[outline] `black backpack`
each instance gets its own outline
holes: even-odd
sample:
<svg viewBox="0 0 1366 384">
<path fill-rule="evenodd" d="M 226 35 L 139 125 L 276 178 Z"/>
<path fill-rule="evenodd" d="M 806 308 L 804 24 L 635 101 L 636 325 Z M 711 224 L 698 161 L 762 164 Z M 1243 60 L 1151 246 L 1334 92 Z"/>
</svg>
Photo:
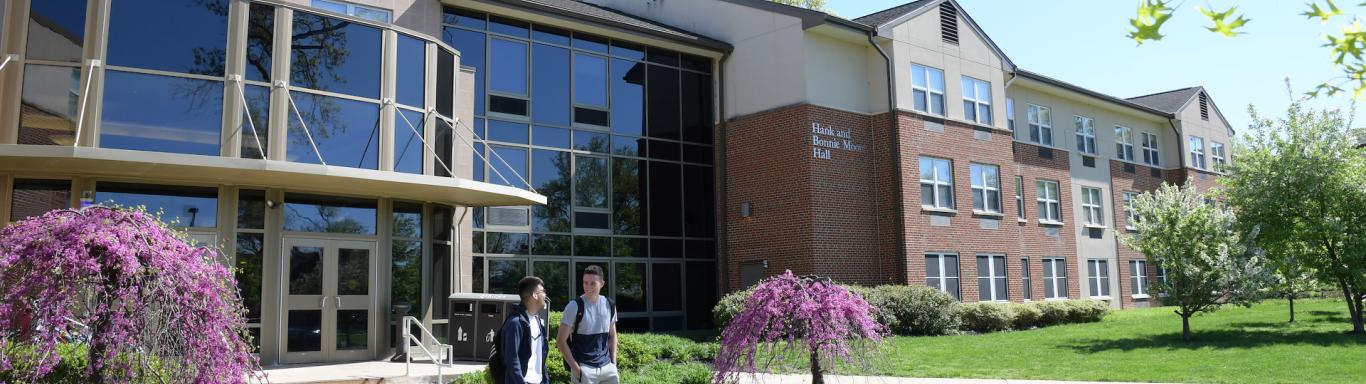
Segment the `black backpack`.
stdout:
<svg viewBox="0 0 1366 384">
<path fill-rule="evenodd" d="M 574 300 L 577 309 L 575 319 L 569 335 L 566 340 L 566 344 L 569 345 L 572 351 L 572 344 L 574 335 L 576 335 L 585 313 L 585 303 L 582 297 L 578 297 Z M 610 317 L 615 318 L 617 309 L 608 296 L 601 296 L 601 299 L 607 300 L 607 303 L 610 309 Z M 572 372 L 567 359 L 562 359 L 562 363 L 567 371 Z M 612 321 L 609 317 L 608 322 Z"/>
<path fill-rule="evenodd" d="M 503 384 L 507 368 L 503 363 L 499 347 L 501 344 L 503 335 L 501 331 L 502 327 L 495 331 L 493 339 L 493 343 L 488 362 L 488 367 L 487 372 L 490 383 Z M 525 317 L 524 327 L 529 333 L 531 324 L 530 319 L 530 315 Z M 505 326 L 507 322 L 512 320 L 514 317 L 505 318 L 503 325 Z"/>
</svg>

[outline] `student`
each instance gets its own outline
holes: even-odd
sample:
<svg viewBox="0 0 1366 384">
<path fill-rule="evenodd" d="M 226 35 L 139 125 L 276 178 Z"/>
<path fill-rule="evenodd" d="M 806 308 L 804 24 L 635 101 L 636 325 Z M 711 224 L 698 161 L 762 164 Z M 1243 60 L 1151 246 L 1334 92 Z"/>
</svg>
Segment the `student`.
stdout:
<svg viewBox="0 0 1366 384">
<path fill-rule="evenodd" d="M 582 276 L 583 295 L 567 304 L 557 337 L 557 347 L 564 357 L 570 371 L 572 383 L 593 384 L 618 384 L 619 380 L 617 367 L 614 363 L 617 355 L 617 321 L 615 308 L 609 299 L 599 294 L 604 285 L 603 272 L 599 266 L 594 265 L 586 268 Z"/>
<path fill-rule="evenodd" d="M 538 315 L 546 306 L 546 294 L 543 280 L 532 275 L 522 279 L 518 284 L 518 290 L 521 300 L 521 305 L 516 307 L 505 321 L 500 332 L 501 341 L 497 347 L 505 369 L 501 383 L 512 384 L 547 384 L 551 383 L 545 364 L 548 352 L 547 333 L 547 325 Z"/>
</svg>

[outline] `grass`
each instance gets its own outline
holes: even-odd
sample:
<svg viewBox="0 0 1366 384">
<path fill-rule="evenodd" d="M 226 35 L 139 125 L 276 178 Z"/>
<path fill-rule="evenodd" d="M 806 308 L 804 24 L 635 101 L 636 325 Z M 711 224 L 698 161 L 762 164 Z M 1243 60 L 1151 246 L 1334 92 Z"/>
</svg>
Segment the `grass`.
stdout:
<svg viewBox="0 0 1366 384">
<path fill-rule="evenodd" d="M 1193 342 L 1181 342 L 1181 319 L 1167 307 L 1116 311 L 1098 323 L 1066 325 L 1026 331 L 938 337 L 895 337 L 888 340 L 888 350 L 871 361 L 871 369 L 843 367 L 836 374 L 945 378 L 989 378 L 1106 381 L 1231 383 L 1302 382 L 1361 382 L 1366 376 L 1366 335 L 1345 334 L 1351 327 L 1344 303 L 1339 300 L 1297 300 L 1297 322 L 1287 324 L 1288 306 L 1284 300 L 1272 300 L 1248 308 L 1226 307 L 1216 313 L 1192 317 Z"/>
</svg>

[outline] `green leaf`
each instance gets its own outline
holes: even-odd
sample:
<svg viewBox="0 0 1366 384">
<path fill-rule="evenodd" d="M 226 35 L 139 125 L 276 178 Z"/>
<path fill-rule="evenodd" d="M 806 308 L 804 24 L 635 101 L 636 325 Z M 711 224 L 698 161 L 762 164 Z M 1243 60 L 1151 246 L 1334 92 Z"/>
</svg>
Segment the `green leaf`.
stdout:
<svg viewBox="0 0 1366 384">
<path fill-rule="evenodd" d="M 1307 4 L 1310 8 L 1309 10 L 1301 14 L 1310 19 L 1319 18 L 1321 22 L 1326 23 L 1331 17 L 1343 15 L 1343 12 L 1330 0 L 1326 0 L 1328 8 L 1327 10 L 1322 8 L 1316 3 Z"/>
<path fill-rule="evenodd" d="M 1236 18 L 1231 21 L 1227 20 L 1235 12 L 1237 7 L 1234 6 L 1223 12 L 1215 12 L 1202 7 L 1197 7 L 1199 11 L 1213 22 L 1214 26 L 1206 28 L 1209 30 L 1220 34 L 1226 37 L 1234 37 L 1243 33 L 1236 30 L 1246 25 L 1251 20 L 1245 18 L 1240 13 Z"/>
<path fill-rule="evenodd" d="M 1127 36 L 1135 40 L 1140 45 L 1146 41 L 1151 40 L 1160 40 L 1164 37 L 1160 33 L 1161 26 L 1172 17 L 1173 9 L 1169 5 L 1169 1 L 1159 0 L 1142 0 L 1138 7 L 1135 18 L 1130 19 L 1130 23 L 1133 28 Z"/>
</svg>

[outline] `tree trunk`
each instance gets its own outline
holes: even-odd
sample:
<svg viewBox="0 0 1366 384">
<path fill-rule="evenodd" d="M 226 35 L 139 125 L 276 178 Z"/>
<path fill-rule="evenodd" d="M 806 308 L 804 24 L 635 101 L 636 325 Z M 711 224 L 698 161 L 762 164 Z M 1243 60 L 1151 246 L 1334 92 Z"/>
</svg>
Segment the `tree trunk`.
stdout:
<svg viewBox="0 0 1366 384">
<path fill-rule="evenodd" d="M 1353 325 L 1353 329 L 1350 333 L 1357 334 L 1366 333 L 1366 331 L 1363 327 L 1360 296 L 1351 292 L 1343 278 L 1339 278 L 1339 283 L 1344 295 L 1344 300 L 1347 304 L 1349 308 L 1349 312 Z"/>
<path fill-rule="evenodd" d="M 824 384 L 823 375 L 820 365 L 819 350 L 812 346 L 810 356 L 810 370 L 812 377 L 812 384 Z"/>
<path fill-rule="evenodd" d="M 1189 342 L 1191 339 L 1191 334 L 1189 322 L 1190 314 L 1181 314 L 1183 325 L 1182 338 L 1183 342 Z"/>
<path fill-rule="evenodd" d="M 1295 320 L 1295 310 L 1294 308 L 1295 298 L 1293 294 L 1288 297 L 1289 305 L 1289 322 L 1294 324 Z"/>
</svg>

